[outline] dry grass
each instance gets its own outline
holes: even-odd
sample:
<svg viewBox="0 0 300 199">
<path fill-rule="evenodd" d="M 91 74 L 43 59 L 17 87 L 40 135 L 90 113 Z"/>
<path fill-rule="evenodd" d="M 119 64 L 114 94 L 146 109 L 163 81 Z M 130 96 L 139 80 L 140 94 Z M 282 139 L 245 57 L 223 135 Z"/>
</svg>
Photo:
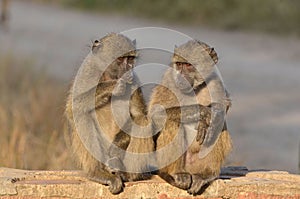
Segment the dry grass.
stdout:
<svg viewBox="0 0 300 199">
<path fill-rule="evenodd" d="M 65 95 L 65 88 L 64 84 L 46 75 L 46 73 L 33 69 L 31 60 L 16 60 L 12 57 L 8 55 L 6 56 L 0 56 L 0 128 L 0 149 L 0 166 L 27 169 L 65 169 L 70 168 L 70 162 L 64 141 L 62 119 Z"/>
</svg>

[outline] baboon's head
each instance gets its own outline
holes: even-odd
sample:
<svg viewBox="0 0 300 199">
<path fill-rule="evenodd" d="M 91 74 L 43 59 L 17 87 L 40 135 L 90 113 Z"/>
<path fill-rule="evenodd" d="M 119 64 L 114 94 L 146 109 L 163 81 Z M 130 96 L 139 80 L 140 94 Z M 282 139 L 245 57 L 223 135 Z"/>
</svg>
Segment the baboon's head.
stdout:
<svg viewBox="0 0 300 199">
<path fill-rule="evenodd" d="M 92 52 L 95 56 L 99 56 L 104 63 L 109 63 L 106 70 L 112 79 L 117 79 L 121 77 L 124 73 L 131 69 L 135 66 L 135 60 L 137 56 L 136 47 L 136 40 L 132 41 L 124 35 L 115 33 L 111 33 L 104 37 L 99 40 L 95 40 L 92 47 Z"/>
<path fill-rule="evenodd" d="M 174 53 L 172 60 L 172 67 L 175 69 L 174 78 L 176 85 L 183 89 L 188 86 L 193 88 L 203 83 L 205 78 L 212 72 L 213 67 L 218 61 L 218 57 L 216 51 L 205 43 L 200 41 L 195 40 L 191 40 L 186 43 L 180 46 L 179 47 L 175 46 Z M 188 81 L 189 85 L 185 85 Z"/>
</svg>

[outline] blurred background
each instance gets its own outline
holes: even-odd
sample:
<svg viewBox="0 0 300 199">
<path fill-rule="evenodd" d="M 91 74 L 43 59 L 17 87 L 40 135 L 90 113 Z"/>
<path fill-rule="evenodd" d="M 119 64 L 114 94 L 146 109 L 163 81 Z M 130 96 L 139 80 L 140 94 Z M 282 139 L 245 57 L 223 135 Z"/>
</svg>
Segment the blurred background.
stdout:
<svg viewBox="0 0 300 199">
<path fill-rule="evenodd" d="M 233 139 L 234 149 L 226 165 L 243 165 L 251 169 L 267 169 L 284 170 L 294 173 L 299 173 L 300 110 L 300 0 L 242 0 L 189 0 L 185 1 L 175 0 L 130 0 L 126 1 L 116 0 L 27 0 L 1 0 L 0 45 L 0 166 L 27 169 L 74 169 L 73 163 L 67 152 L 63 132 L 63 110 L 70 83 L 81 63 L 89 51 L 92 41 L 101 37 L 110 32 L 119 32 L 138 27 L 155 26 L 173 29 L 205 42 L 214 47 L 220 57 L 219 66 L 223 79 L 231 95 L 233 105 L 228 116 L 228 125 Z"/>
</svg>

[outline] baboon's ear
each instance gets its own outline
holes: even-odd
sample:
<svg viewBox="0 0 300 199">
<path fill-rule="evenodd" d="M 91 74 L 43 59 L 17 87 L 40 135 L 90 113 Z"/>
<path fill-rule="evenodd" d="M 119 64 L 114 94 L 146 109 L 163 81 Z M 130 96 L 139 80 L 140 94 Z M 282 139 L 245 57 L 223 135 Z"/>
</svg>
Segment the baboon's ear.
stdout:
<svg viewBox="0 0 300 199">
<path fill-rule="evenodd" d="M 93 53 L 97 52 L 97 51 L 101 45 L 100 41 L 99 40 L 95 40 L 93 43 L 92 48 Z"/>
<path fill-rule="evenodd" d="M 136 40 L 135 38 L 132 42 L 135 47 L 136 45 Z"/>
</svg>

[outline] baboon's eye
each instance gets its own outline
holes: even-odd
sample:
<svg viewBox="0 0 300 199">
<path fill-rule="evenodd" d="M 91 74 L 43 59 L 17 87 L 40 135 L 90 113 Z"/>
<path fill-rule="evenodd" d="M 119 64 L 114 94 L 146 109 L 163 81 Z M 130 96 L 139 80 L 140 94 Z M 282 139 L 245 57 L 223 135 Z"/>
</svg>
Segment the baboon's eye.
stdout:
<svg viewBox="0 0 300 199">
<path fill-rule="evenodd" d="M 181 66 L 182 64 L 182 62 L 177 62 L 175 63 L 177 66 Z"/>
<path fill-rule="evenodd" d="M 134 61 L 135 60 L 135 56 L 127 56 L 129 62 L 130 61 Z"/>
<path fill-rule="evenodd" d="M 182 62 L 177 62 L 175 63 L 176 65 L 176 70 L 182 70 Z"/>
<path fill-rule="evenodd" d="M 125 57 L 118 57 L 117 60 L 119 62 L 123 62 L 124 58 Z"/>
<path fill-rule="evenodd" d="M 192 67 L 192 64 L 188 63 L 184 63 L 185 67 Z"/>
<path fill-rule="evenodd" d="M 188 72 L 192 72 L 196 70 L 195 69 L 193 65 L 189 63 L 184 63 L 184 67 Z"/>
<path fill-rule="evenodd" d="M 176 65 L 180 67 L 189 68 L 193 67 L 192 64 L 185 62 L 176 62 Z"/>
</svg>

